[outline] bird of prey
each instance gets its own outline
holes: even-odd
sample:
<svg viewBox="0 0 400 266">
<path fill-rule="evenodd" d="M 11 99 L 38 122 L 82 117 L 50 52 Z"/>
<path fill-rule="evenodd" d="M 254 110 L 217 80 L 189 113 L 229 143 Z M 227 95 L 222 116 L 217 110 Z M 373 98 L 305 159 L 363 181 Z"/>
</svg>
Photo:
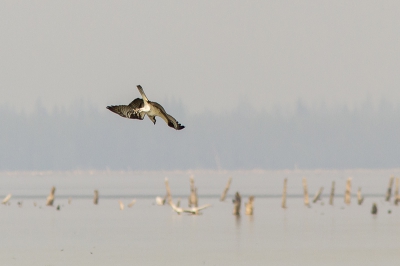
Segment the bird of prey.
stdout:
<svg viewBox="0 0 400 266">
<path fill-rule="evenodd" d="M 181 125 L 177 120 L 167 113 L 161 105 L 155 102 L 149 101 L 144 92 L 143 88 L 139 85 L 136 85 L 143 99 L 137 98 L 130 103 L 129 105 L 125 105 L 107 106 L 107 109 L 121 116 L 126 118 L 143 120 L 146 114 L 155 125 L 156 121 L 155 117 L 159 115 L 168 125 L 168 126 L 178 130 L 185 128 L 185 126 Z"/>
</svg>

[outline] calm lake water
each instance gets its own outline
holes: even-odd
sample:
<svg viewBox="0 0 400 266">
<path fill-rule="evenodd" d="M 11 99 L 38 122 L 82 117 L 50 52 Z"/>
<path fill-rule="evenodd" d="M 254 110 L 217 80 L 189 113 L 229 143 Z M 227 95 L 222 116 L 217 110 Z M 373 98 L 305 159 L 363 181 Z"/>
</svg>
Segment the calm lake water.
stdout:
<svg viewBox="0 0 400 266">
<path fill-rule="evenodd" d="M 12 192 L 10 205 L 0 205 L 0 265 L 398 265 L 400 261 L 400 207 L 384 200 L 390 176 L 400 177 L 400 169 L 383 170 L 341 170 L 233 171 L 135 172 L 20 172 L 0 173 L 0 199 Z M 178 215 L 168 206 L 155 206 L 155 196 L 165 196 L 164 178 L 168 177 L 174 201 L 181 199 L 181 206 L 186 207 L 189 193 L 189 176 L 194 175 L 199 197 L 199 205 L 209 203 L 213 205 L 197 216 Z M 249 195 L 255 195 L 254 216 L 245 216 L 243 205 L 241 217 L 232 216 L 232 197 L 237 190 L 241 193 L 243 202 L 247 201 Z M 320 187 L 324 187 L 322 201 L 307 207 L 303 205 L 302 177 L 307 177 L 309 194 L 311 198 Z M 350 205 L 344 204 L 343 196 L 347 177 L 352 177 L 352 201 Z M 288 196 L 286 209 L 281 208 L 281 197 L 284 178 L 288 178 Z M 220 202 L 219 197 L 229 177 L 233 178 L 226 202 Z M 52 186 L 56 187 L 54 207 L 45 206 L 46 198 Z M 332 181 L 336 182 L 336 195 L 334 205 L 328 205 L 328 199 Z M 359 207 L 355 194 L 360 186 L 365 197 L 364 203 Z M 94 205 L 92 201 L 95 188 L 100 191 L 99 205 Z M 372 203 L 378 204 L 378 215 L 371 215 Z M 126 206 L 132 199 L 136 199 L 136 203 L 131 209 Z M 119 209 L 119 199 L 126 204 L 124 210 Z"/>
</svg>

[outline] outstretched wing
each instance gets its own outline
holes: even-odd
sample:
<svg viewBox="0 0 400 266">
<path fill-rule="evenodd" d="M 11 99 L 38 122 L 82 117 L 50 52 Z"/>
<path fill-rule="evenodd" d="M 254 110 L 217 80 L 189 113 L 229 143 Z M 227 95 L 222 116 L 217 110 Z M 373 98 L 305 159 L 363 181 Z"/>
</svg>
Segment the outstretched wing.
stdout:
<svg viewBox="0 0 400 266">
<path fill-rule="evenodd" d="M 144 101 L 148 102 L 148 98 L 146 96 L 142 87 L 140 86 L 142 85 L 137 85 L 137 87 L 140 93 L 141 94 Z"/>
<path fill-rule="evenodd" d="M 107 106 L 107 109 L 121 116 L 122 117 L 133 119 L 137 119 L 142 120 L 144 119 L 145 113 L 138 113 L 134 111 L 134 108 L 124 105 L 120 105 L 116 106 Z"/>
<path fill-rule="evenodd" d="M 184 211 L 180 208 L 178 208 L 172 201 L 170 202 L 169 203 L 173 210 L 179 214 L 183 212 Z"/>
<path fill-rule="evenodd" d="M 211 204 L 207 204 L 197 208 L 195 207 L 188 209 L 183 209 L 183 212 L 185 212 L 197 215 L 198 213 L 199 215 L 199 211 L 211 206 Z"/>
<path fill-rule="evenodd" d="M 183 209 L 183 212 L 192 214 L 196 214 L 196 210 L 192 209 Z"/>
<path fill-rule="evenodd" d="M 202 206 L 197 208 L 198 212 L 199 211 L 203 209 L 207 208 L 211 206 L 211 204 L 206 204 L 208 205 L 204 205 Z"/>
<path fill-rule="evenodd" d="M 143 99 L 137 98 L 131 102 L 128 106 L 134 109 L 142 108 L 144 106 L 144 102 Z"/>
<path fill-rule="evenodd" d="M 176 130 L 180 130 L 186 127 L 182 125 L 177 121 L 177 120 L 170 115 L 166 113 L 166 112 L 163 107 L 159 104 L 155 102 L 149 102 L 152 107 L 157 109 L 157 115 L 161 117 L 168 125 L 169 126 L 176 129 Z"/>
</svg>

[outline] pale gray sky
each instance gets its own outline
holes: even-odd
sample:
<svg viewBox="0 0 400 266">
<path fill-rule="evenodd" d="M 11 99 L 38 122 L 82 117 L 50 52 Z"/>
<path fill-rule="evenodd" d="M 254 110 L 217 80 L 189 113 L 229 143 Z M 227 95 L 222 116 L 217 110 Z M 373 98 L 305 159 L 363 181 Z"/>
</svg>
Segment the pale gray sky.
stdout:
<svg viewBox="0 0 400 266">
<path fill-rule="evenodd" d="M 46 107 L 66 106 L 81 99 L 88 100 L 100 109 L 110 104 L 126 103 L 139 95 L 135 86 L 141 83 L 150 99 L 161 102 L 167 99 L 180 99 L 190 113 L 200 113 L 207 110 L 217 111 L 234 108 L 243 103 L 251 103 L 258 109 L 264 108 L 268 110 L 276 106 L 293 106 L 299 98 L 308 105 L 323 104 L 332 106 L 345 103 L 354 107 L 369 99 L 376 104 L 383 98 L 397 105 L 400 101 L 400 1 L 158 1 L 80 1 L 0 1 L 0 104 L 6 103 L 18 109 L 31 110 L 39 98 Z"/>
</svg>

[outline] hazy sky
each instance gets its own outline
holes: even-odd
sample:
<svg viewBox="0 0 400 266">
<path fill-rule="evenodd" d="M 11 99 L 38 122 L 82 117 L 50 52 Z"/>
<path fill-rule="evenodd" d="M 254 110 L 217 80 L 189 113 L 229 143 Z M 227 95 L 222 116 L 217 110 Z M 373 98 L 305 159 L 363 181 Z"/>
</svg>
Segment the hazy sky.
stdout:
<svg viewBox="0 0 400 266">
<path fill-rule="evenodd" d="M 310 105 L 323 103 L 331 106 L 338 103 L 356 106 L 368 99 L 377 104 L 383 98 L 396 104 L 400 103 L 400 1 L 182 1 L 0 1 L 0 104 L 6 103 L 18 109 L 31 110 L 39 98 L 46 107 L 68 105 L 82 99 L 87 100 L 99 108 L 112 104 L 127 103 L 138 95 L 135 85 L 142 84 L 150 100 L 161 102 L 170 99 L 180 99 L 189 112 L 196 113 L 208 110 L 217 111 L 233 108 L 250 103 L 258 109 L 264 108 L 268 110 L 276 106 L 292 106 L 299 99 Z"/>
</svg>

